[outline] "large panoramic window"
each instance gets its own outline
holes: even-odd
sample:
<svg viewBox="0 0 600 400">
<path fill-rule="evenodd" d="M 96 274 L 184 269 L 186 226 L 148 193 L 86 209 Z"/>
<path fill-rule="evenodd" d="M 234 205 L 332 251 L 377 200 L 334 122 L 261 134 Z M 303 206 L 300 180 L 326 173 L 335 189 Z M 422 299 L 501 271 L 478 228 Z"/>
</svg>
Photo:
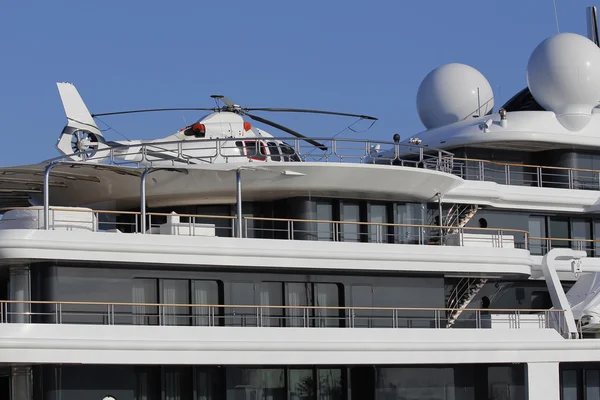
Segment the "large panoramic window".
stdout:
<svg viewBox="0 0 600 400">
<path fill-rule="evenodd" d="M 163 319 L 162 324 L 165 325 L 190 325 L 190 312 L 189 307 L 180 305 L 190 303 L 189 288 L 189 281 L 181 279 L 161 279 L 160 284 L 160 299 L 162 311 L 161 315 Z"/>
<path fill-rule="evenodd" d="M 409 225 L 419 225 L 423 224 L 423 206 L 419 203 L 409 203 L 405 204 L 398 204 L 396 207 L 396 219 L 395 223 Z M 421 228 L 417 226 L 402 226 L 395 228 L 395 242 L 405 244 L 417 244 L 421 243 L 421 239 L 420 232 Z"/>
<path fill-rule="evenodd" d="M 286 305 L 290 306 L 299 307 L 313 305 L 312 300 L 312 285 L 308 283 L 294 282 L 290 282 L 285 284 Z M 288 326 L 297 327 L 309 326 L 309 321 L 307 321 L 307 317 L 302 308 L 290 308 L 286 309 L 287 316 L 286 321 Z"/>
<path fill-rule="evenodd" d="M 347 306 L 358 307 L 373 307 L 373 309 L 358 309 L 352 310 L 354 317 L 352 321 L 355 327 L 393 327 L 391 326 L 429 328 L 434 326 L 436 314 L 432 311 L 422 310 L 410 310 L 406 308 L 429 308 L 444 307 L 445 302 L 443 278 L 427 278 L 404 277 L 388 279 L 384 282 L 375 282 L 371 284 L 353 284 L 350 289 L 351 303 Z M 389 308 L 400 308 L 394 311 Z"/>
<path fill-rule="evenodd" d="M 261 319 L 261 326 L 279 327 L 284 326 L 283 312 L 283 308 L 271 308 L 274 306 L 279 306 L 283 305 L 283 286 L 281 282 L 260 282 L 260 306 L 269 306 L 269 308 L 263 308 L 260 313 Z"/>
<path fill-rule="evenodd" d="M 586 219 L 574 218 L 572 221 L 572 238 L 575 239 L 571 243 L 571 247 L 577 250 L 583 250 L 588 252 L 588 256 L 592 256 L 592 243 L 585 240 L 592 240 L 592 225 L 590 220 Z"/>
<path fill-rule="evenodd" d="M 540 238 L 547 238 L 546 229 L 546 218 L 542 216 L 531 216 L 529 219 L 529 223 L 528 228 L 531 239 L 530 240 L 530 250 L 531 254 L 538 255 L 544 255 L 547 251 L 547 244 L 545 240 Z"/>
<path fill-rule="evenodd" d="M 192 304 L 199 305 L 219 305 L 219 283 L 215 281 L 193 280 L 191 283 L 191 288 Z M 200 307 L 191 307 L 193 325 L 200 326 L 204 326 L 213 325 L 213 317 L 215 326 L 219 324 L 218 317 L 223 314 L 221 308 L 215 307 L 210 308 L 202 306 Z"/>
<path fill-rule="evenodd" d="M 316 211 L 315 213 L 317 218 L 316 219 L 320 221 L 332 221 L 333 217 L 332 212 L 332 204 L 329 202 L 317 201 L 315 203 Z M 320 222 L 316 224 L 316 230 L 317 240 L 322 241 L 331 241 L 333 233 L 332 223 L 328 222 Z"/>
<path fill-rule="evenodd" d="M 227 400 L 253 399 L 260 400 L 264 399 L 283 400 L 287 399 L 286 392 L 286 379 L 284 369 L 280 368 L 270 368 L 266 369 L 252 368 L 240 368 L 228 367 L 226 373 L 226 386 L 227 390 L 226 397 Z"/>
<path fill-rule="evenodd" d="M 252 282 L 231 282 L 230 287 L 231 297 L 230 304 L 235 305 L 247 305 L 249 306 L 256 305 L 255 298 L 255 284 Z M 256 310 L 251 307 L 226 308 L 226 315 L 228 315 L 227 322 L 228 325 L 239 326 L 256 326 Z"/>
<path fill-rule="evenodd" d="M 360 225 L 354 223 L 360 222 L 360 208 L 358 203 L 348 202 L 345 201 L 341 203 L 340 218 L 342 222 L 347 222 L 341 225 L 342 240 L 346 242 L 357 242 L 361 241 L 360 236 Z"/>
<path fill-rule="evenodd" d="M 600 363 L 561 363 L 560 381 L 561 393 L 561 400 L 600 400 Z"/>
<path fill-rule="evenodd" d="M 551 245 L 552 248 L 566 248 L 571 247 L 570 241 L 564 239 L 570 239 L 569 224 L 569 219 L 567 218 L 551 217 L 549 223 L 549 233 L 552 238 Z"/>
<path fill-rule="evenodd" d="M 157 279 L 134 279 L 132 287 L 132 302 L 137 305 L 132 306 L 133 318 L 133 324 L 138 325 L 154 325 L 158 323 L 158 306 L 145 305 L 148 304 L 158 304 L 157 291 Z"/>
<path fill-rule="evenodd" d="M 368 229 L 369 233 L 369 242 L 382 243 L 387 243 L 388 239 L 388 227 L 380 224 L 384 224 L 388 222 L 387 213 L 387 206 L 384 204 L 368 204 L 368 222 L 377 225 L 369 225 Z"/>
</svg>

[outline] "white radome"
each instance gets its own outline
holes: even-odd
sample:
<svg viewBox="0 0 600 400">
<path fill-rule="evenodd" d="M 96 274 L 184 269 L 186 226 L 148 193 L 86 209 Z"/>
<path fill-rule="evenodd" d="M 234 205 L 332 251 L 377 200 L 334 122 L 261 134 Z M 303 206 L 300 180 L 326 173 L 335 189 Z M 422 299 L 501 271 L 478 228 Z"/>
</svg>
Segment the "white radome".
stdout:
<svg viewBox="0 0 600 400">
<path fill-rule="evenodd" d="M 492 111 L 494 104 L 494 97 L 492 89 L 486 78 L 476 69 L 468 65 L 457 63 L 451 63 L 439 67 L 430 72 L 420 84 L 417 95 L 417 111 L 422 122 L 426 128 L 430 129 L 450 124 L 470 117 L 486 115 Z"/>
<path fill-rule="evenodd" d="M 578 131 L 584 128 L 590 120 L 593 108 L 600 103 L 600 49 L 591 41 L 583 36 L 571 33 L 561 33 L 547 39 L 537 46 L 530 57 L 527 68 L 527 80 L 528 86 L 535 100 L 544 108 L 555 113 L 558 119 L 564 127 L 572 131 Z"/>
</svg>

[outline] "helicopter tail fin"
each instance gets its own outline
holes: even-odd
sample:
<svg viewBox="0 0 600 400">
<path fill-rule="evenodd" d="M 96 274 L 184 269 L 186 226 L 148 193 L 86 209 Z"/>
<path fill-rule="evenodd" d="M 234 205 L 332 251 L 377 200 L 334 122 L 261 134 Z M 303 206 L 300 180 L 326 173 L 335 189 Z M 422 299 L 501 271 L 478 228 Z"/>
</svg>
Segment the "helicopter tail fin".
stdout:
<svg viewBox="0 0 600 400">
<path fill-rule="evenodd" d="M 68 126 L 81 130 L 84 130 L 102 136 L 101 132 L 95 123 L 93 118 L 87 108 L 75 86 L 71 83 L 63 82 L 58 82 L 57 85 L 64 109 L 68 122 Z"/>
<path fill-rule="evenodd" d="M 106 147 L 104 138 L 76 88 L 73 84 L 64 82 L 58 82 L 57 85 L 67 119 L 67 124 L 63 130 L 56 146 L 58 151 L 69 158 L 75 161 L 88 160 L 94 156 L 98 150 Z"/>
</svg>

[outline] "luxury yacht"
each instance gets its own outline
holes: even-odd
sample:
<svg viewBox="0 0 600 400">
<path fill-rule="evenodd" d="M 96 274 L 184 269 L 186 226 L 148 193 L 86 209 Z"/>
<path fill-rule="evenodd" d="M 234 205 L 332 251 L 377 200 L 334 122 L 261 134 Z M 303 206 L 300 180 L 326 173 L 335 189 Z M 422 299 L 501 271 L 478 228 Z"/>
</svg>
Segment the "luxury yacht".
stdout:
<svg viewBox="0 0 600 400">
<path fill-rule="evenodd" d="M 38 164 L 0 168 L 0 281 L 0 398 L 15 400 L 351 400 L 431 399 L 440 400 L 600 400 L 600 148 L 600 55 L 595 8 L 588 8 L 589 37 L 564 32 L 548 38 L 533 50 L 527 66 L 527 87 L 495 111 L 492 87 L 479 70 L 463 64 L 448 64 L 426 75 L 417 94 L 417 110 L 426 130 L 408 137 L 391 136 L 389 142 L 307 137 L 255 114 L 222 96 L 215 96 L 224 106 L 164 139 L 111 142 L 103 137 L 74 84 L 57 84 L 68 121 L 57 143 L 58 157 Z M 295 135 L 282 139 L 252 125 L 249 118 Z"/>
</svg>

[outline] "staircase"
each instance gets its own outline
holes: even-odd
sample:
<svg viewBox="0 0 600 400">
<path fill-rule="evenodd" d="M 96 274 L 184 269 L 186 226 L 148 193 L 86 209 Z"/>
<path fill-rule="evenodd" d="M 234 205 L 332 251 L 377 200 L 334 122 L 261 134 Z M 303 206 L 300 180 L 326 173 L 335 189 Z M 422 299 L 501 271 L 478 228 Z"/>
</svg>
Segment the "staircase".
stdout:
<svg viewBox="0 0 600 400">
<path fill-rule="evenodd" d="M 452 328 L 457 319 L 470 303 L 480 290 L 487 282 L 487 278 L 462 278 L 453 290 L 448 299 L 447 308 L 451 309 L 449 312 L 446 328 Z"/>
<path fill-rule="evenodd" d="M 444 220 L 444 226 L 455 227 L 448 230 L 448 233 L 457 233 L 459 228 L 463 228 L 475 215 L 480 208 L 476 205 L 453 204 L 450 208 Z"/>
</svg>

